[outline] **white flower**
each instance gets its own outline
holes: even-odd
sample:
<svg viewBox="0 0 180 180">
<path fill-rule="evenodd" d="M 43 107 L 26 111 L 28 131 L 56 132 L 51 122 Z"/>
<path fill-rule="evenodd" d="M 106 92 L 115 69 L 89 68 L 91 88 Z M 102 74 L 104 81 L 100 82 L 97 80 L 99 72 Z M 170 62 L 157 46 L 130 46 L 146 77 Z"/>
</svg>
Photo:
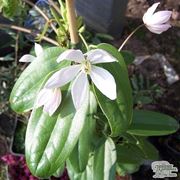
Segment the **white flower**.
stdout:
<svg viewBox="0 0 180 180">
<path fill-rule="evenodd" d="M 45 88 L 50 88 L 48 89 L 54 88 L 61 87 L 73 80 L 74 80 L 72 84 L 71 91 L 73 102 L 76 109 L 79 109 L 83 103 L 87 96 L 89 92 L 89 86 L 88 75 L 89 75 L 96 87 L 106 96 L 112 100 L 116 99 L 117 94 L 116 93 L 116 84 L 113 76 L 106 70 L 100 67 L 95 66 L 95 64 L 102 63 L 114 62 L 117 60 L 105 51 L 100 49 L 92 50 L 83 55 L 83 54 L 80 50 L 76 50 L 70 49 L 72 50 L 67 50 L 60 55 L 57 60 L 57 62 L 60 62 L 64 60 L 68 60 L 77 63 L 73 65 L 68 67 L 63 68 L 51 76 L 50 78 L 45 85 Z"/>
<path fill-rule="evenodd" d="M 61 91 L 59 88 L 49 89 L 44 88 L 44 89 L 41 90 L 38 95 L 37 98 L 35 105 L 36 108 L 43 106 L 44 106 L 43 111 L 47 112 L 50 116 L 52 116 L 59 106 L 61 102 L 62 98 Z"/>
<path fill-rule="evenodd" d="M 152 5 L 147 11 L 144 15 L 143 17 L 143 21 L 146 27 L 152 32 L 158 34 L 160 34 L 165 31 L 169 29 L 171 26 L 168 21 L 169 21 L 170 18 L 172 14 L 172 11 L 161 11 L 154 13 L 156 9 L 160 3 L 156 3 Z"/>
<path fill-rule="evenodd" d="M 43 52 L 43 50 L 42 46 L 36 43 L 35 44 L 35 51 L 36 57 L 29 54 L 27 54 L 21 57 L 19 61 L 20 62 L 31 62 L 35 60 L 36 58 L 40 57 Z"/>
</svg>

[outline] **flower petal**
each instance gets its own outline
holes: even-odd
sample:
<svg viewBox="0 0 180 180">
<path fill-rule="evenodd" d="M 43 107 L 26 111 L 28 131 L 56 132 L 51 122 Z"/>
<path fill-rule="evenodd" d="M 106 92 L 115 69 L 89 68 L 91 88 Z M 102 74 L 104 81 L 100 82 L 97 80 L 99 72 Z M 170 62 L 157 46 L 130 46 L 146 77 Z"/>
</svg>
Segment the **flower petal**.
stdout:
<svg viewBox="0 0 180 180">
<path fill-rule="evenodd" d="M 50 97 L 51 97 L 47 103 L 45 105 L 44 103 L 44 107 L 43 110 L 48 113 L 49 113 L 49 116 L 52 116 L 59 106 L 61 102 L 62 98 L 62 95 L 60 89 L 56 88 L 55 89 L 51 89 L 51 93 Z"/>
<path fill-rule="evenodd" d="M 45 88 L 41 90 L 38 94 L 37 99 L 35 105 L 36 108 L 40 107 L 45 104 L 49 101 L 49 96 L 50 98 L 51 92 L 53 90 L 49 89 L 45 89 Z"/>
<path fill-rule="evenodd" d="M 148 23 L 150 20 L 153 14 L 157 8 L 160 3 L 160 2 L 156 3 L 155 3 L 149 8 L 148 9 L 145 14 L 144 13 L 143 20 L 144 24 L 148 24 Z"/>
<path fill-rule="evenodd" d="M 92 64 L 103 63 L 113 62 L 117 61 L 113 56 L 104 50 L 100 49 L 94 49 L 96 50 L 92 50 L 88 52 L 85 54 L 87 57 L 87 58 Z"/>
<path fill-rule="evenodd" d="M 82 52 L 79 50 L 69 49 L 65 51 L 58 57 L 57 61 L 58 63 L 64 60 L 74 61 L 75 62 L 79 63 L 83 61 L 84 60 L 84 56 Z"/>
<path fill-rule="evenodd" d="M 26 55 L 22 56 L 19 61 L 20 62 L 31 62 L 35 60 L 37 58 L 29 54 Z"/>
<path fill-rule="evenodd" d="M 35 44 L 35 52 L 37 57 L 41 55 L 43 53 L 43 49 L 41 45 L 36 43 Z"/>
<path fill-rule="evenodd" d="M 103 94 L 112 100 L 116 99 L 117 95 L 116 90 L 116 83 L 113 76 L 106 70 L 102 68 L 94 66 L 92 66 L 92 70 L 90 74 L 90 76 L 93 82 L 96 86 L 102 93 Z"/>
<path fill-rule="evenodd" d="M 149 23 L 154 24 L 162 24 L 168 22 L 172 14 L 172 11 L 158 11 L 160 12 L 156 12 L 152 17 Z"/>
<path fill-rule="evenodd" d="M 152 32 L 158 34 L 160 34 L 165 31 L 169 29 L 171 26 L 170 24 L 163 24 L 159 25 L 145 26 Z"/>
<path fill-rule="evenodd" d="M 79 72 L 81 68 L 81 65 L 74 65 L 70 66 L 63 68 L 59 71 L 53 74 L 46 83 L 45 86 L 45 88 L 52 88 L 61 87 L 68 83 L 68 82 L 72 81 Z"/>
<path fill-rule="evenodd" d="M 82 106 L 85 101 L 85 100 L 88 96 L 89 90 L 89 84 L 87 76 L 85 73 L 81 72 L 76 78 L 73 82 L 72 85 L 71 92 L 74 105 L 77 111 L 81 106 Z"/>
</svg>

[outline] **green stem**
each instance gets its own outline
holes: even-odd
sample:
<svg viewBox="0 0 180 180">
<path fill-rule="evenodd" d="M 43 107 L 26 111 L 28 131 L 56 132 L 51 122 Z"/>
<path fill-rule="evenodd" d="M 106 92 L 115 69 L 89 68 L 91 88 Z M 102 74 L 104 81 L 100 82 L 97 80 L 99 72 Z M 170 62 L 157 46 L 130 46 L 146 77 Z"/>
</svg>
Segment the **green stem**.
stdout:
<svg viewBox="0 0 180 180">
<path fill-rule="evenodd" d="M 144 26 L 144 24 L 139 25 L 129 36 L 128 36 L 119 48 L 118 51 L 120 52 L 124 46 L 127 42 L 137 30 Z"/>
<path fill-rule="evenodd" d="M 55 9 L 57 13 L 61 16 L 61 12 L 60 9 L 53 0 L 48 0 L 48 1 L 50 5 L 51 6 Z"/>
<path fill-rule="evenodd" d="M 87 50 L 88 51 L 89 51 L 89 47 L 86 41 L 82 35 L 83 34 L 79 33 L 79 37 L 80 37 Z"/>
</svg>

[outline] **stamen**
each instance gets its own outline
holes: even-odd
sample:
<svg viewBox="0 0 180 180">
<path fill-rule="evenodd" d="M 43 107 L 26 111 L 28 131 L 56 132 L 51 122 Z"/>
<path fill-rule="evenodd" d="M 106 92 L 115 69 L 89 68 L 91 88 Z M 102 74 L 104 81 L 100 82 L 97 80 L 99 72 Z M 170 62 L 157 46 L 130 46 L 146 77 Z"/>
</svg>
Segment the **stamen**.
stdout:
<svg viewBox="0 0 180 180">
<path fill-rule="evenodd" d="M 86 73 L 86 74 L 90 74 L 91 70 L 91 65 L 90 61 L 86 60 L 83 62 L 82 63 L 82 71 Z"/>
</svg>

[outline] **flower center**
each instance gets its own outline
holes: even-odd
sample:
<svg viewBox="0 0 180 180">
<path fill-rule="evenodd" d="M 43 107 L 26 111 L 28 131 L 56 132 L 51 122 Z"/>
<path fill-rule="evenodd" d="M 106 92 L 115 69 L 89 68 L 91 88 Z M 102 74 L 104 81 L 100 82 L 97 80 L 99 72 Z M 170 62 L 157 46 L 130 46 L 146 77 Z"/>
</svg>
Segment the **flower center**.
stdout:
<svg viewBox="0 0 180 180">
<path fill-rule="evenodd" d="M 89 60 L 84 60 L 86 61 L 82 62 L 82 71 L 86 73 L 86 74 L 90 74 L 91 70 L 91 64 Z"/>
</svg>

